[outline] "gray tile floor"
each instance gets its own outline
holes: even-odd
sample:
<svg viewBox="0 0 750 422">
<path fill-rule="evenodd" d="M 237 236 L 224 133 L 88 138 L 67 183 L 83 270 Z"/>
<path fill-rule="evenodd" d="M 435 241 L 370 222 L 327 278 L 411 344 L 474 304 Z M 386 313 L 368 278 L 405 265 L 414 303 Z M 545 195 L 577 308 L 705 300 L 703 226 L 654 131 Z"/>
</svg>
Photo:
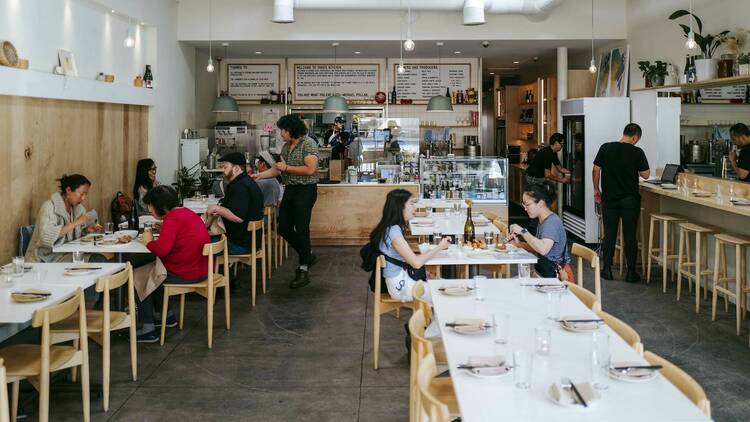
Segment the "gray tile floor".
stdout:
<svg viewBox="0 0 750 422">
<path fill-rule="evenodd" d="M 232 297 L 232 330 L 223 330 L 223 305 L 217 310 L 213 351 L 206 348 L 205 301 L 188 301 L 185 330 L 169 329 L 166 345 L 139 345 L 139 380 L 131 382 L 126 338 L 114 339 L 110 412 L 102 412 L 101 397 L 92 398 L 92 420 L 139 421 L 245 420 L 250 421 L 406 421 L 408 410 L 408 376 L 403 327 L 407 317 L 383 316 L 380 371 L 372 369 L 371 306 L 364 273 L 360 270 L 357 247 L 334 247 L 315 250 L 321 260 L 312 270 L 314 281 L 310 286 L 294 292 L 285 286 L 293 271 L 293 259 L 288 260 L 280 271 L 274 272 L 268 295 L 259 295 L 257 307 L 251 310 L 246 288 Z M 699 315 L 694 314 L 691 300 L 675 301 L 673 286 L 663 295 L 660 283 L 630 285 L 619 281 L 603 282 L 605 310 L 629 322 L 640 333 L 647 348 L 679 364 L 702 384 L 711 398 L 715 421 L 742 421 L 750 419 L 750 367 L 747 323 L 740 338 L 734 335 L 733 315 L 719 311 L 719 321 L 710 322 L 710 307 L 704 304 Z M 53 380 L 51 421 L 81 420 L 80 388 L 61 374 Z M 37 399 L 29 384 L 25 384 L 21 395 L 22 411 L 28 414 L 28 420 L 35 420 Z M 92 383 L 97 383 L 101 375 L 100 348 L 90 342 Z M 26 340 L 34 341 L 33 333 L 27 333 Z"/>
</svg>

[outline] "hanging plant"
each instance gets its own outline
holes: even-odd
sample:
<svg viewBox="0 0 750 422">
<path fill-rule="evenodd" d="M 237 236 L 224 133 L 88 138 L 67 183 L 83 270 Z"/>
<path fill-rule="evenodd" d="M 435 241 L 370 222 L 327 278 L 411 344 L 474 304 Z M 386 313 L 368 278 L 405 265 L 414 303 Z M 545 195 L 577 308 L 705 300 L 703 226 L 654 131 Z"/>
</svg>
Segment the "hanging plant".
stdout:
<svg viewBox="0 0 750 422">
<path fill-rule="evenodd" d="M 702 30 L 702 22 L 699 17 L 686 10 L 677 10 L 669 16 L 669 20 L 675 20 L 686 16 L 690 16 L 695 20 L 697 27 L 697 31 L 693 30 L 695 42 L 700 48 L 705 59 L 711 59 L 716 51 L 724 41 L 726 36 L 730 31 L 726 30 L 714 35 L 715 34 L 707 34 L 703 35 Z M 691 30 L 690 26 L 683 24 L 679 24 L 683 31 L 686 39 Z"/>
</svg>

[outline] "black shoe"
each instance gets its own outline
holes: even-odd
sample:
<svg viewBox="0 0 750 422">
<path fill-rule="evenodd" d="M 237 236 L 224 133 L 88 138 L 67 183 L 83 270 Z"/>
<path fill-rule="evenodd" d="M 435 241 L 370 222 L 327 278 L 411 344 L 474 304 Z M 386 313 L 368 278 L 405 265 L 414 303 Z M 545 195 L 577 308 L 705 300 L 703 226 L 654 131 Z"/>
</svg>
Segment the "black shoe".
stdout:
<svg viewBox="0 0 750 422">
<path fill-rule="evenodd" d="M 140 343 L 155 343 L 159 341 L 160 340 L 160 336 L 158 335 L 156 330 L 155 330 L 150 331 L 150 332 L 137 335 L 137 342 Z"/>
<path fill-rule="evenodd" d="M 300 288 L 305 286 L 310 283 L 309 272 L 301 269 L 296 269 L 296 276 L 294 280 L 288 285 L 292 289 Z"/>
<path fill-rule="evenodd" d="M 641 277 L 640 276 L 636 271 L 631 271 L 633 272 L 628 271 L 625 281 L 629 283 L 636 283 L 641 281 Z"/>
<path fill-rule="evenodd" d="M 310 268 L 318 262 L 318 259 L 316 255 L 312 254 L 311 253 L 308 265 L 308 268 Z"/>
<path fill-rule="evenodd" d="M 167 318 L 166 323 L 166 327 L 171 328 L 175 327 L 178 325 L 178 321 L 174 315 L 168 315 Z M 161 327 L 161 318 L 158 318 L 154 323 L 155 328 L 156 327 Z"/>
<path fill-rule="evenodd" d="M 600 273 L 600 277 L 603 279 L 608 280 L 612 280 L 614 279 L 612 273 L 610 265 L 606 265 L 601 269 Z"/>
</svg>

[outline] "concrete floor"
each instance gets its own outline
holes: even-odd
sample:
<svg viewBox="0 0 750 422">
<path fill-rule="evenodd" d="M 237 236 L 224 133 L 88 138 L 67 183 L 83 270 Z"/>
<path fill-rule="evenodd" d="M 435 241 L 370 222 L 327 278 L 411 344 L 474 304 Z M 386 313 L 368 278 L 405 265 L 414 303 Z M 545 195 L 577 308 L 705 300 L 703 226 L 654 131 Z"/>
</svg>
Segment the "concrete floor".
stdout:
<svg viewBox="0 0 750 422">
<path fill-rule="evenodd" d="M 232 330 L 223 330 L 223 302 L 218 302 L 213 351 L 206 348 L 205 301 L 196 299 L 188 302 L 185 330 L 169 329 L 166 345 L 139 345 L 139 381 L 130 381 L 127 339 L 118 337 L 113 342 L 111 410 L 104 414 L 100 397 L 92 397 L 92 421 L 212 421 L 217 420 L 278 421 L 407 421 L 408 397 L 408 370 L 404 340 L 405 314 L 400 320 L 384 315 L 381 342 L 381 370 L 372 369 L 371 299 L 364 274 L 359 268 L 358 248 L 341 248 L 316 248 L 320 261 L 312 270 L 313 284 L 294 292 L 286 287 L 295 259 L 288 260 L 280 271 L 274 272 L 267 295 L 259 295 L 256 309 L 250 309 L 247 288 L 232 297 Z M 662 295 L 660 280 L 650 285 L 603 281 L 604 309 L 631 324 L 641 334 L 645 347 L 673 361 L 702 383 L 711 400 L 715 421 L 745 421 L 750 417 L 750 364 L 746 323 L 741 337 L 734 336 L 734 316 L 720 311 L 718 321 L 710 322 L 710 307 L 704 304 L 698 316 L 688 298 L 675 302 L 673 285 Z M 56 375 L 51 394 L 51 421 L 81 421 L 80 387 L 69 382 L 65 374 Z M 23 384 L 21 398 L 23 412 L 28 413 L 28 420 L 35 420 L 37 398 L 29 384 Z M 100 347 L 90 342 L 92 384 L 101 381 Z M 34 341 L 32 332 L 14 338 Z"/>
</svg>

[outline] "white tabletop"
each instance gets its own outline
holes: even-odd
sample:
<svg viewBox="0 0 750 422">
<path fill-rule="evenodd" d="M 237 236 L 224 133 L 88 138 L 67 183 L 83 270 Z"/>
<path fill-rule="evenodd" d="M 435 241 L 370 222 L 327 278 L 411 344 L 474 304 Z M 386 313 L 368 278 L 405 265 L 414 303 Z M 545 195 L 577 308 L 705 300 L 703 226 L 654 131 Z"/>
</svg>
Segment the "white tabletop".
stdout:
<svg viewBox="0 0 750 422">
<path fill-rule="evenodd" d="M 537 261 L 537 257 L 529 252 L 520 248 L 513 248 L 511 245 L 508 252 L 500 252 L 494 251 L 492 247 L 488 250 L 476 250 L 468 251 L 462 248 L 454 248 L 452 245 L 448 250 L 440 251 L 424 265 L 494 265 L 517 264 L 535 264 Z"/>
<path fill-rule="evenodd" d="M 70 276 L 64 274 L 66 268 L 72 267 L 73 263 L 54 263 L 44 264 L 34 263 L 31 271 L 25 273 L 22 277 L 14 278 L 12 287 L 0 287 L 0 324 L 29 322 L 35 310 L 63 301 L 68 297 L 79 287 L 84 289 L 95 284 L 96 280 L 101 276 L 115 273 L 125 266 L 120 263 L 97 263 L 85 264 L 103 268 L 90 274 Z M 51 295 L 48 299 L 42 301 L 29 303 L 18 303 L 12 300 L 10 294 L 14 292 L 32 288 L 50 291 Z M 37 274 L 40 270 L 45 274 L 40 284 L 37 280 Z"/>
<path fill-rule="evenodd" d="M 409 221 L 409 229 L 412 235 L 419 236 L 431 235 L 437 230 L 446 235 L 462 235 L 464 232 L 464 225 L 466 218 L 466 211 L 459 214 L 439 213 L 432 213 L 430 217 L 417 217 Z M 473 220 L 475 225 L 475 234 L 479 239 L 487 232 L 497 235 L 501 232 L 486 217 L 473 216 Z M 421 222 L 426 222 L 431 223 L 428 225 L 422 225 Z"/>
<path fill-rule="evenodd" d="M 79 240 L 64 243 L 53 247 L 53 253 L 71 253 L 77 251 L 88 253 L 96 253 L 100 254 L 105 253 L 151 253 L 145 245 L 139 240 L 136 239 L 126 244 L 102 245 L 101 244 L 92 242 L 83 242 Z"/>
<path fill-rule="evenodd" d="M 430 199 L 420 198 L 416 203 L 417 208 L 425 208 L 448 209 L 453 208 L 454 204 L 458 203 L 462 209 L 466 209 L 468 206 L 465 200 L 461 199 Z"/>
<path fill-rule="evenodd" d="M 429 284 L 436 316 L 439 320 L 452 378 L 463 421 L 471 422 L 490 421 L 553 421 L 598 422 L 639 421 L 681 422 L 709 420 L 691 401 L 659 374 L 653 380 L 643 383 L 626 383 L 610 379 L 608 389 L 602 393 L 603 398 L 587 408 L 579 407 L 569 408 L 556 405 L 546 398 L 546 389 L 562 377 L 569 377 L 575 382 L 587 382 L 589 378 L 589 366 L 590 334 L 566 332 L 558 324 L 546 318 L 546 296 L 530 287 L 521 287 L 518 279 L 489 279 L 480 286 L 486 301 L 476 301 L 473 296 L 451 297 L 441 294 L 438 289 L 445 283 L 457 283 L 457 280 L 431 280 Z M 547 357 L 534 356 L 531 390 L 516 389 L 512 371 L 505 377 L 494 379 L 479 379 L 455 367 L 467 362 L 469 356 L 488 356 L 502 354 L 511 365 L 513 350 L 533 350 L 534 328 L 540 326 L 551 327 L 551 354 Z M 508 345 L 495 345 L 491 334 L 467 336 L 456 333 L 443 324 L 459 318 L 481 317 L 490 320 L 492 312 L 503 312 L 511 315 L 509 341 Z M 613 362 L 647 362 L 607 327 L 602 327 L 610 336 L 610 349 Z M 561 315 L 583 315 L 595 317 L 572 293 L 565 293 L 561 303 Z"/>
<path fill-rule="evenodd" d="M 196 213 L 201 214 L 205 213 L 209 205 L 215 205 L 219 203 L 219 198 L 215 198 L 211 199 L 207 198 L 206 200 L 194 199 L 185 199 L 183 202 L 183 207 L 187 208 Z"/>
</svg>

